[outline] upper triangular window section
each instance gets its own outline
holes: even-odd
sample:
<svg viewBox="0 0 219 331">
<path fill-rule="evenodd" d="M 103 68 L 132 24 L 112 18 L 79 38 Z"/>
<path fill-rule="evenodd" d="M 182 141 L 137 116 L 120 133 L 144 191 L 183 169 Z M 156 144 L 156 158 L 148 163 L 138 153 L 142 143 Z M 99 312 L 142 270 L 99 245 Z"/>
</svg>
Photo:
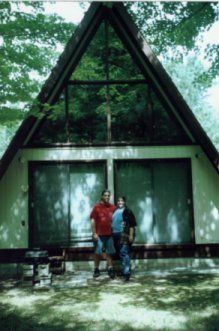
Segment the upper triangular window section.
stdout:
<svg viewBox="0 0 219 331">
<path fill-rule="evenodd" d="M 144 79 L 144 77 L 134 62 L 129 53 L 112 27 L 107 20 L 104 20 L 97 31 L 93 39 L 89 45 L 84 55 L 81 59 L 76 69 L 73 73 L 71 77 L 72 80 L 125 80 Z"/>
<path fill-rule="evenodd" d="M 103 20 L 97 31 L 70 77 L 50 115 L 44 118 L 32 138 L 30 143 L 35 144 L 71 143 L 76 144 L 110 144 L 114 143 L 143 144 L 188 144 L 189 140 L 184 131 L 176 120 L 172 118 L 136 64 L 117 34 L 107 20 Z"/>
</svg>

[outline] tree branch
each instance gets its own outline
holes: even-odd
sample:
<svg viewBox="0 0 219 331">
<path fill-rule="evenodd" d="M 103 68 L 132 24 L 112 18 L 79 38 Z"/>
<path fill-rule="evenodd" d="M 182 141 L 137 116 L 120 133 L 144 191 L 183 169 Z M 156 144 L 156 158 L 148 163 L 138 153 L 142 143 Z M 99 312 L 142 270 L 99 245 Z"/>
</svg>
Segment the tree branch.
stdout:
<svg viewBox="0 0 219 331">
<path fill-rule="evenodd" d="M 200 12 L 203 11 L 203 10 L 205 7 L 211 5 L 208 3 L 204 3 L 202 6 L 197 9 L 197 10 L 187 17 L 185 17 L 172 29 L 173 31 L 177 29 L 182 25 L 186 23 L 186 22 L 190 20 Z"/>
</svg>

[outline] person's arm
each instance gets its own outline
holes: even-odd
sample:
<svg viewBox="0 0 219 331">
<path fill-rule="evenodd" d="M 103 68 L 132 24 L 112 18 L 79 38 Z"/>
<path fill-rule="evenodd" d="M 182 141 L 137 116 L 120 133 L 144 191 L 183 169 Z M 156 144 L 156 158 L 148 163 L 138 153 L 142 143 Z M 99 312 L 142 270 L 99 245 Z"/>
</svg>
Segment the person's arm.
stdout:
<svg viewBox="0 0 219 331">
<path fill-rule="evenodd" d="M 137 225 L 136 222 L 135 216 L 132 211 L 133 210 L 127 209 L 127 215 L 130 228 L 129 229 L 129 242 L 132 243 L 133 243 L 134 239 L 135 231 L 135 226 Z"/>
<path fill-rule="evenodd" d="M 98 240 L 98 236 L 96 232 L 96 228 L 95 219 L 92 218 L 91 221 L 91 226 L 92 230 L 93 240 Z"/>
<path fill-rule="evenodd" d="M 129 230 L 129 242 L 132 243 L 134 239 L 134 227 L 130 227 Z"/>
</svg>

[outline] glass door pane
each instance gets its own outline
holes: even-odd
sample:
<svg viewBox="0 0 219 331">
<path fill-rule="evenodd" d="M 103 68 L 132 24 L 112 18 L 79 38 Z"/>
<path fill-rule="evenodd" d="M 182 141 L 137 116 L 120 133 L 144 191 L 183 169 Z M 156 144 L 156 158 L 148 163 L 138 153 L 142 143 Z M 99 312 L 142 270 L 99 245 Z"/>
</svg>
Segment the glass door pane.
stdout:
<svg viewBox="0 0 219 331">
<path fill-rule="evenodd" d="M 70 170 L 70 240 L 72 241 L 87 240 L 91 239 L 91 232 L 90 213 L 93 207 L 93 205 L 99 201 L 102 190 L 106 187 L 105 174 L 105 163 L 101 162 L 94 162 L 92 163 L 75 163 L 71 165 Z"/>
<path fill-rule="evenodd" d="M 190 210 L 190 205 L 191 199 L 189 190 L 188 171 L 187 162 L 181 161 L 176 162 L 167 162 L 159 164 L 155 163 L 153 167 L 154 189 L 154 215 L 155 221 L 154 234 L 156 243 L 187 243 L 192 241 L 192 226 Z"/>
<path fill-rule="evenodd" d="M 68 165 L 42 164 L 35 164 L 32 169 L 32 199 L 30 204 L 31 212 L 33 219 L 33 246 L 36 247 L 48 245 L 65 244 L 68 242 L 68 214 L 69 196 L 68 194 L 69 190 Z"/>
<path fill-rule="evenodd" d="M 140 162 L 125 162 L 117 163 L 116 170 L 116 197 L 121 195 L 126 197 L 128 206 L 134 212 L 138 226 L 136 228 L 136 236 L 135 243 L 154 243 L 153 232 L 153 205 L 152 188 L 152 184 L 151 167 Z"/>
</svg>

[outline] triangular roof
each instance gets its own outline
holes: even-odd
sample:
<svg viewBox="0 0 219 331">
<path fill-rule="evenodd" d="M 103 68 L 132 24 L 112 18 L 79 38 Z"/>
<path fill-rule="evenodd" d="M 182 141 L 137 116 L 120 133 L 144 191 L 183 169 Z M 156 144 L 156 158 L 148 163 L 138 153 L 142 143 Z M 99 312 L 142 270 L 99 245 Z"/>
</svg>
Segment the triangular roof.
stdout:
<svg viewBox="0 0 219 331">
<path fill-rule="evenodd" d="M 93 2 L 79 25 L 67 44 L 57 63 L 43 87 L 37 98 L 40 103 L 54 104 L 57 99 L 64 84 L 67 82 L 82 56 L 86 48 L 96 32 L 101 23 L 106 16 L 129 51 L 143 73 L 156 90 L 168 108 L 173 112 L 175 116 L 193 140 L 193 142 L 199 144 L 203 149 L 217 172 L 219 172 L 219 154 L 215 147 L 202 128 L 189 107 L 183 98 L 144 38 L 143 38 L 134 22 L 122 3 L 116 2 L 109 4 L 98 2 Z M 26 145 L 39 122 L 37 118 L 33 116 L 29 116 L 21 125 L 4 154 L 1 161 L 0 168 L 0 178 L 1 178 L 18 150 Z"/>
</svg>

